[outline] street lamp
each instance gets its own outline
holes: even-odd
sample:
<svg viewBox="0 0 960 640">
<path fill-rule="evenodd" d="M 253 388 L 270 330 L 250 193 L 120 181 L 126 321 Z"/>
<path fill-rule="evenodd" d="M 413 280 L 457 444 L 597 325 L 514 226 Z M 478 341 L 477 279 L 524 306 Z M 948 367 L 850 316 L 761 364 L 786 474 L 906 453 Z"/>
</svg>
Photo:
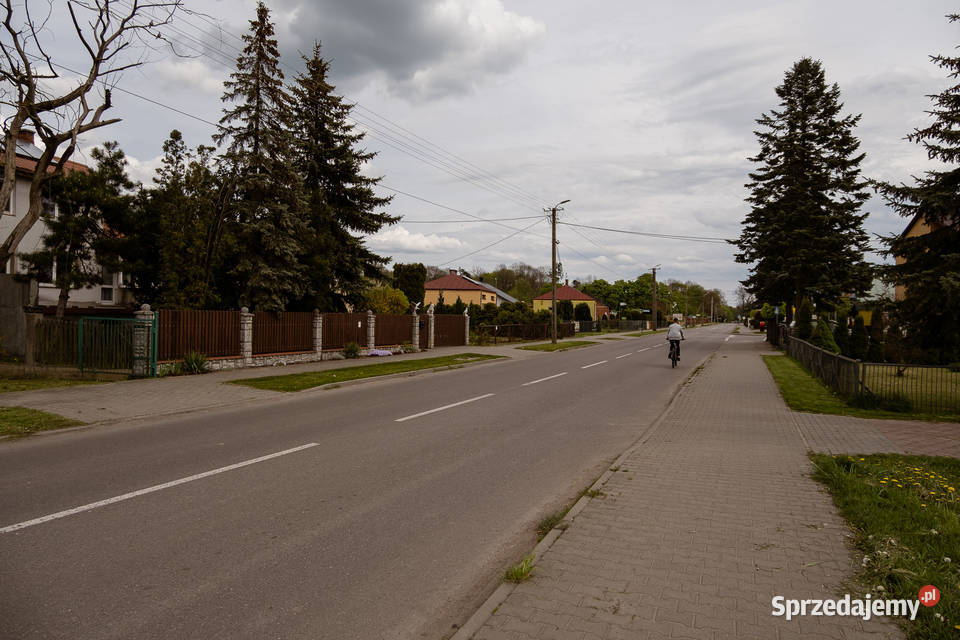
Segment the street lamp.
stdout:
<svg viewBox="0 0 960 640">
<path fill-rule="evenodd" d="M 552 238 L 551 249 L 551 261 L 552 265 L 551 274 L 552 288 L 551 327 L 551 340 L 552 344 L 557 344 L 557 321 L 556 298 L 557 272 L 556 265 L 556 216 L 558 208 L 562 205 L 571 201 L 568 199 L 560 202 L 549 209 L 544 209 L 551 213 Z"/>
</svg>

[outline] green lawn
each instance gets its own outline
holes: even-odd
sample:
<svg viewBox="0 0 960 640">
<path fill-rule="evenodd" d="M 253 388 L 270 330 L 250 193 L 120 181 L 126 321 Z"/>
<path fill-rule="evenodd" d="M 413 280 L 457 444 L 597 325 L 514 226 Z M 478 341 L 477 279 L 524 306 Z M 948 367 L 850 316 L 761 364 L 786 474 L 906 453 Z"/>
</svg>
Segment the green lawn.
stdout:
<svg viewBox="0 0 960 640">
<path fill-rule="evenodd" d="M 658 333 L 665 333 L 667 329 L 658 330 L 654 331 L 654 330 L 643 331 L 625 334 L 626 336 L 631 337 L 642 337 Z"/>
<path fill-rule="evenodd" d="M 97 384 L 101 381 L 91 380 L 26 377 L 0 377 L 0 393 L 7 392 L 27 391 L 41 389 L 69 386 Z"/>
<path fill-rule="evenodd" d="M 229 382 L 233 384 L 238 384 L 266 390 L 290 392 L 299 391 L 325 385 L 353 380 L 441 367 L 454 368 L 468 363 L 501 358 L 505 356 L 488 355 L 472 353 L 464 353 L 455 355 L 430 358 L 404 360 L 328 370 L 285 375 L 242 379 Z"/>
<path fill-rule="evenodd" d="M 792 358 L 783 356 L 762 356 L 778 386 L 784 400 L 791 409 L 804 412 L 843 415 L 865 418 L 957 421 L 960 417 L 956 416 L 893 412 L 875 409 L 862 409 L 849 406 L 845 401 L 830 390 Z"/>
<path fill-rule="evenodd" d="M 883 397 L 897 395 L 910 400 L 917 411 L 923 411 L 947 413 L 960 413 L 960 372 L 953 372 L 945 367 L 919 367 L 870 364 L 865 362 L 863 371 L 866 388 Z"/>
<path fill-rule="evenodd" d="M 33 409 L 18 407 L 0 407 L 0 436 L 24 436 L 36 432 L 50 430 L 79 425 L 84 423 L 57 415 Z"/>
<path fill-rule="evenodd" d="M 516 347 L 519 349 L 548 352 L 564 351 L 570 349 L 584 347 L 597 344 L 596 342 L 590 341 L 568 341 L 559 342 L 555 344 L 551 343 L 542 344 L 520 347 Z"/>
<path fill-rule="evenodd" d="M 916 600 L 921 587 L 934 584 L 942 593 L 939 603 L 931 607 L 920 606 L 916 620 L 898 619 L 910 640 L 946 639 L 960 637 L 960 595 L 957 588 L 960 583 L 960 459 L 882 454 L 863 456 L 813 454 L 814 478 L 828 487 L 840 512 L 852 526 L 861 571 L 857 578 L 861 588 L 876 597 Z"/>
</svg>

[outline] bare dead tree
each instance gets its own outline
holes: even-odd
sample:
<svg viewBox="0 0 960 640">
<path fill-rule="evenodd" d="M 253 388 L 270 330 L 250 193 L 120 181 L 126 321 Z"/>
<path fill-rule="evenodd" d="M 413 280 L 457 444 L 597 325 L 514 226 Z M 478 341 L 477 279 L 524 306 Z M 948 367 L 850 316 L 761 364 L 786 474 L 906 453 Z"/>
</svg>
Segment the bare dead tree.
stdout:
<svg viewBox="0 0 960 640">
<path fill-rule="evenodd" d="M 176 12 L 183 9 L 181 0 L 47 0 L 43 18 L 31 14 L 30 7 L 42 4 L 36 0 L 2 0 L 0 12 L 4 21 L 0 30 L 0 108 L 9 113 L 3 123 L 3 177 L 0 186 L 0 203 L 7 203 L 16 181 L 16 146 L 23 125 L 33 126 L 43 151 L 34 168 L 30 187 L 28 211 L 0 245 L 0 265 L 4 265 L 15 252 L 19 243 L 41 216 L 43 188 L 50 180 L 61 173 L 75 150 L 81 134 L 119 122 L 120 118 L 104 118 L 104 114 L 111 106 L 111 92 L 122 72 L 146 63 L 146 52 L 165 40 L 163 28 L 171 23 Z M 42 38 L 49 35 L 48 26 L 55 8 L 60 12 L 65 10 L 84 54 L 83 71 L 76 71 L 56 62 L 47 52 Z M 63 78 L 65 73 L 77 75 L 76 83 L 70 90 L 54 91 L 52 81 Z M 81 65 L 77 59 L 71 59 L 71 66 Z"/>
</svg>

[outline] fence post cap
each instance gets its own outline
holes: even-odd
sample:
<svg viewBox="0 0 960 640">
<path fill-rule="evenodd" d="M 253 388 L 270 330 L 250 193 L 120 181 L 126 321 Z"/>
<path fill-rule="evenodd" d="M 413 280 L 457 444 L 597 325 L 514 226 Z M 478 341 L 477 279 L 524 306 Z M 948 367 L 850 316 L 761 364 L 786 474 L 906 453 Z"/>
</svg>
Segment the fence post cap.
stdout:
<svg viewBox="0 0 960 640">
<path fill-rule="evenodd" d="M 435 307 L 433 303 L 431 303 L 428 308 L 427 313 L 431 315 L 435 314 L 434 313 L 434 309 Z"/>
<path fill-rule="evenodd" d="M 368 308 L 367 312 L 366 312 L 368 316 L 371 315 L 373 315 L 373 311 L 369 309 Z"/>
<path fill-rule="evenodd" d="M 313 310 L 313 314 L 316 315 L 320 315 L 320 312 L 318 308 L 316 308 Z"/>
<path fill-rule="evenodd" d="M 464 316 L 468 316 L 468 309 L 464 309 L 463 314 Z"/>
<path fill-rule="evenodd" d="M 150 312 L 151 308 L 149 304 L 142 304 L 140 308 L 141 311 L 146 312 Z"/>
<path fill-rule="evenodd" d="M 241 307 L 240 312 L 245 314 L 248 313 L 249 313 L 249 308 L 245 306 L 243 307 Z"/>
</svg>

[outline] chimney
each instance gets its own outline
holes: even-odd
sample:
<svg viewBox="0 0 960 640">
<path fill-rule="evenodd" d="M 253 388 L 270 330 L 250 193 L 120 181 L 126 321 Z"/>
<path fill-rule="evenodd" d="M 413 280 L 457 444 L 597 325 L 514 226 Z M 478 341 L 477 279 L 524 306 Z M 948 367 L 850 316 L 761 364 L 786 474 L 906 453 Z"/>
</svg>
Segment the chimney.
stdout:
<svg viewBox="0 0 960 640">
<path fill-rule="evenodd" d="M 567 278 L 565 281 L 565 286 L 569 286 L 569 281 Z"/>
<path fill-rule="evenodd" d="M 21 129 L 18 134 L 18 140 L 28 144 L 33 145 L 34 143 L 34 137 L 35 133 L 31 130 L 25 129 Z"/>
<path fill-rule="evenodd" d="M 458 270 L 456 269 L 450 269 L 449 271 L 449 275 L 458 275 Z"/>
</svg>

